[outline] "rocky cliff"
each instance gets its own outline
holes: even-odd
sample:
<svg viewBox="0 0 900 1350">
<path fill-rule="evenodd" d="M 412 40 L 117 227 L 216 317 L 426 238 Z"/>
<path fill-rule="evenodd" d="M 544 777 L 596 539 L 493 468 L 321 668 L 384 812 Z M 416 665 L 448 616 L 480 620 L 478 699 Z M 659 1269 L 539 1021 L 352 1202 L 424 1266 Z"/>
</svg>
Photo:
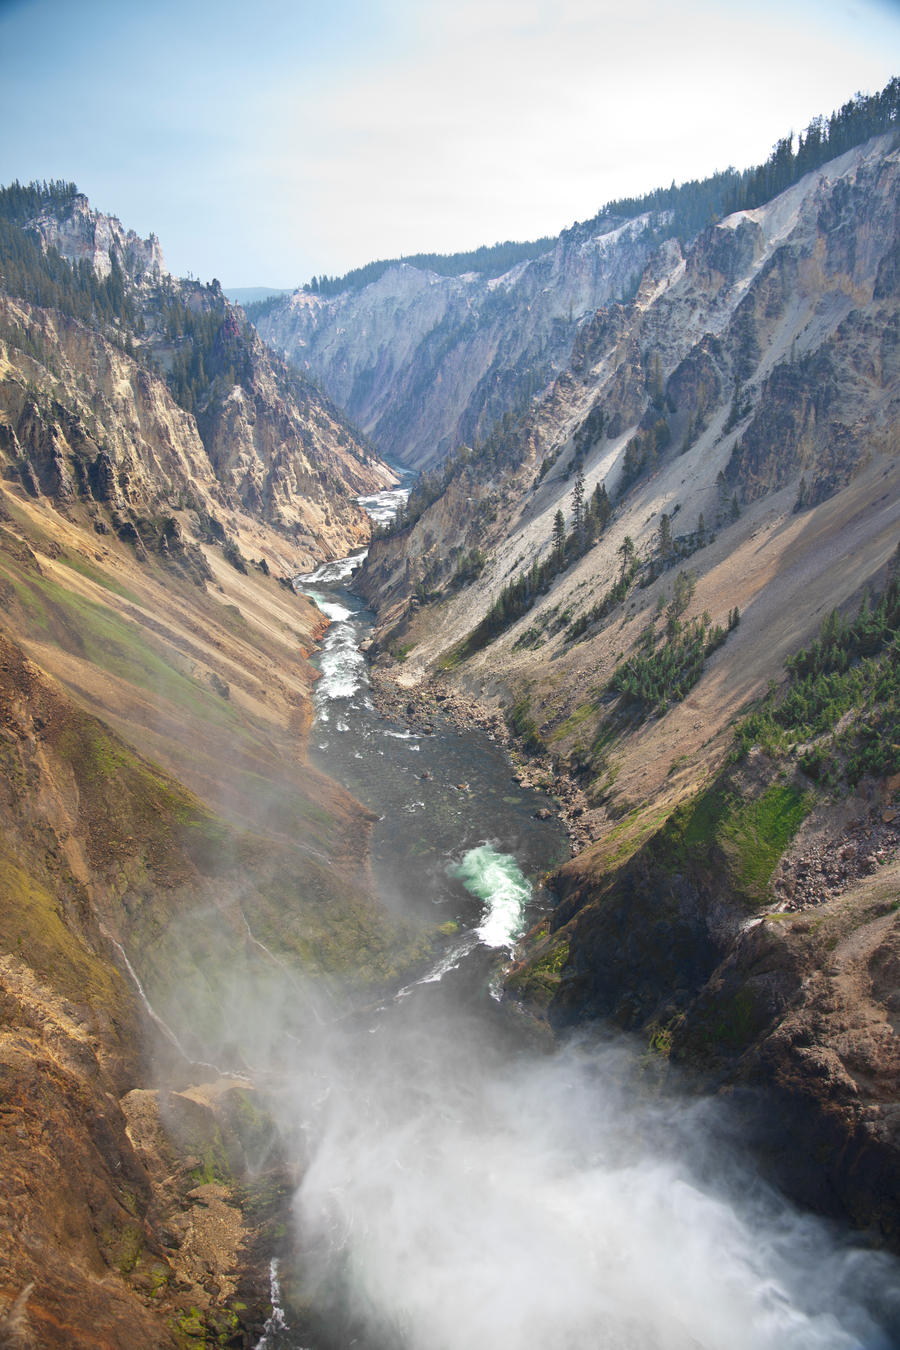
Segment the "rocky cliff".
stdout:
<svg viewBox="0 0 900 1350">
<path fill-rule="evenodd" d="M 3 446 L 30 488 L 52 495 L 82 494 L 135 516 L 196 492 L 204 510 L 232 513 L 237 534 L 256 521 L 279 532 L 302 568 L 326 557 L 342 556 L 367 539 L 368 521 L 355 498 L 395 481 L 336 408 L 311 385 L 271 355 L 217 286 L 173 279 L 165 270 L 156 240 L 140 241 L 116 220 L 91 210 L 85 198 L 63 183 L 37 193 L 6 188 L 0 208 L 9 218 L 5 269 L 7 277 L 2 324 L 7 372 Z"/>
<path fill-rule="evenodd" d="M 838 156 L 762 206 L 732 214 L 685 245 L 669 239 L 650 260 L 632 303 L 606 305 L 579 328 L 569 364 L 548 393 L 483 451 L 460 460 L 444 490 L 412 497 L 411 523 L 373 545 L 360 585 L 380 611 L 379 660 L 405 691 L 437 684 L 501 713 L 533 759 L 525 777 L 569 782 L 561 799 L 578 853 L 557 878 L 558 908 L 527 945 L 511 989 L 560 1025 L 586 1017 L 612 1018 L 645 1036 L 659 1062 L 687 1064 L 709 1082 L 762 1093 L 777 1128 L 757 1140 L 809 1201 L 896 1238 L 898 1213 L 893 951 L 896 941 L 892 873 L 897 762 L 890 724 L 889 650 L 862 637 L 841 659 L 860 681 L 863 660 L 886 661 L 877 693 L 822 694 L 846 676 L 823 666 L 801 698 L 822 711 L 735 738 L 735 724 L 772 685 L 789 710 L 797 707 L 786 667 L 834 609 L 849 624 L 867 588 L 879 594 L 890 582 L 900 523 L 897 483 L 900 422 L 896 272 L 900 155 L 891 134 Z M 868 723 L 881 727 L 882 758 L 861 749 Z M 815 1164 L 809 1162 L 797 1139 L 815 1141 Z"/>
<path fill-rule="evenodd" d="M 272 360 L 215 289 L 168 279 L 153 241 L 144 247 L 66 192 L 67 209 L 55 206 L 2 233 L 4 294 L 0 295 L 0 1073 L 2 1080 L 0 1342 L 17 1347 L 256 1345 L 266 1316 L 273 1224 L 290 1187 L 283 1148 L 249 1064 L 260 1062 L 255 1028 L 235 992 L 249 986 L 279 1009 L 278 1025 L 299 1033 L 337 981 L 369 991 L 421 953 L 422 935 L 381 913 L 372 894 L 366 847 L 369 816 L 305 762 L 315 672 L 309 662 L 323 619 L 289 584 L 298 570 L 364 542 L 369 528 L 354 496 L 394 481 L 334 408 Z"/>
<path fill-rule="evenodd" d="M 300 289 L 257 321 L 262 337 L 301 369 L 308 370 L 369 435 L 381 454 L 416 468 L 436 464 L 460 444 L 486 437 L 495 423 L 547 385 L 566 362 L 578 321 L 601 305 L 628 292 L 652 252 L 655 237 L 648 215 L 624 222 L 607 221 L 595 231 L 574 230 L 561 237 L 550 251 L 493 279 L 474 273 L 446 277 L 406 264 L 398 264 L 360 291 L 347 291 L 329 300 Z"/>
<path fill-rule="evenodd" d="M 236 991 L 248 983 L 282 1003 L 287 968 L 369 984 L 418 952 L 416 933 L 400 929 L 377 910 L 368 885 L 366 813 L 303 760 L 313 672 L 305 658 L 322 626 L 319 614 L 262 572 L 244 575 L 207 547 L 209 593 L 157 554 L 142 556 L 112 533 L 98 537 L 78 502 L 61 512 L 6 484 L 0 539 L 0 750 L 3 760 L 2 924 L 0 1062 L 4 1085 L 3 1295 L 9 1303 L 32 1284 L 27 1316 L 33 1344 L 44 1346 L 151 1346 L 251 1341 L 266 1312 L 266 1213 L 286 1181 L 279 1143 L 247 1064 L 256 1056 L 252 1029 L 235 1004 Z M 290 997 L 299 1023 L 311 1014 L 298 985 Z"/>
<path fill-rule="evenodd" d="M 160 242 L 154 234 L 143 240 L 132 230 L 124 228 L 118 219 L 92 209 L 85 194 L 71 192 L 61 203 L 47 204 L 29 219 L 28 228 L 39 236 L 45 249 L 50 247 L 72 263 L 86 262 L 95 273 L 104 278 L 117 266 L 137 284 L 151 285 L 170 275 L 166 266 Z"/>
</svg>

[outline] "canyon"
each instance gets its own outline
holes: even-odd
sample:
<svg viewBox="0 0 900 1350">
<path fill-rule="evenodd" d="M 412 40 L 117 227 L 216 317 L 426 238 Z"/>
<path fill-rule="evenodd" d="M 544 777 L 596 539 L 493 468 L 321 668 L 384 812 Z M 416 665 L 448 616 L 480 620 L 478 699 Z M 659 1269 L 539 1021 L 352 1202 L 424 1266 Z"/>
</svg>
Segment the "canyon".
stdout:
<svg viewBox="0 0 900 1350">
<path fill-rule="evenodd" d="M 735 754 L 734 728 L 749 706 L 785 681 L 785 662 L 810 645 L 833 608 L 850 617 L 894 576 L 898 532 L 897 151 L 892 135 L 868 142 L 807 175 L 764 206 L 728 216 L 687 245 L 667 240 L 653 258 L 630 305 L 608 304 L 580 326 L 568 366 L 496 446 L 464 458 L 442 490 L 412 497 L 411 523 L 373 544 L 358 585 L 380 614 L 373 656 L 406 698 L 450 700 L 504 721 L 533 760 L 522 779 L 544 785 L 567 774 L 576 856 L 556 874 L 557 907 L 527 939 L 510 986 L 559 1028 L 601 1017 L 645 1038 L 675 1074 L 687 1063 L 706 1086 L 769 1103 L 781 1125 L 760 1144 L 779 1179 L 808 1202 L 893 1237 L 896 1202 L 894 987 L 884 976 L 895 953 L 893 813 L 897 765 L 830 789 L 805 771 L 812 733 Z M 676 635 L 693 621 L 708 651 L 684 696 L 648 704 L 623 692 L 625 677 L 657 661 L 687 659 Z M 575 481 L 585 504 L 603 487 L 613 511 L 588 547 L 576 542 Z M 553 532 L 558 511 L 572 532 L 562 558 Z M 779 818 L 776 801 L 799 803 L 791 820 Z M 855 716 L 881 721 L 877 701 Z M 751 884 L 752 857 L 766 858 Z"/>
<path fill-rule="evenodd" d="M 136 248 L 119 226 L 65 195 L 49 202 L 36 223 L 45 245 L 89 262 L 101 278 L 117 267 L 142 317 L 125 346 L 122 322 L 88 323 L 70 312 L 5 294 L 2 301 L 0 363 L 3 823 L 3 1286 L 9 1305 L 4 1335 L 21 1322 L 20 1344 L 139 1346 L 231 1342 L 264 1324 L 269 1254 L 252 1243 L 290 1180 L 239 1050 L 221 1045 L 235 963 L 252 979 L 284 975 L 280 961 L 371 985 L 421 949 L 422 935 L 379 911 L 372 892 L 366 847 L 371 815 L 304 760 L 316 674 L 309 660 L 326 625 L 320 610 L 294 593 L 290 578 L 325 555 L 347 552 L 368 537 L 368 521 L 355 498 L 396 481 L 327 401 L 276 364 L 214 289 L 174 281 L 163 270 L 157 245 Z M 214 313 L 210 361 L 241 366 L 243 383 L 209 382 L 196 415 L 174 399 L 164 371 L 195 339 L 167 332 L 159 312 Z M 236 1071 L 219 1075 L 200 1065 L 220 1052 Z M 31 1288 L 26 1311 L 17 1316 L 15 1299 Z"/>
<path fill-rule="evenodd" d="M 880 1289 L 845 1325 L 894 1328 L 900 1142 L 897 1088 L 899 773 L 895 709 L 900 431 L 900 150 L 894 128 L 863 136 L 751 205 L 678 228 L 678 201 L 603 212 L 503 272 L 437 272 L 401 259 L 366 284 L 274 297 L 248 322 L 217 285 L 171 277 L 157 239 L 141 240 L 65 183 L 4 190 L 0 314 L 0 799 L 2 1156 L 0 1334 L 10 1346 L 294 1345 L 278 1318 L 272 1256 L 313 1270 L 346 1229 L 381 1279 L 320 1304 L 287 1272 L 291 1310 L 315 1344 L 429 1345 L 434 1307 L 454 1304 L 460 1337 L 477 1338 L 485 1308 L 469 1254 L 428 1217 L 444 1205 L 460 1233 L 481 1222 L 505 1253 L 514 1214 L 564 1289 L 568 1269 L 597 1274 L 573 1237 L 589 1220 L 575 1196 L 597 1193 L 624 1226 L 652 1198 L 655 1174 L 640 1157 L 632 1198 L 602 1189 L 591 1150 L 629 1157 L 628 1120 L 655 1146 L 670 1190 L 694 1195 L 715 1140 L 739 1118 L 736 1151 L 779 1193 L 856 1235 L 861 1287 Z M 504 969 L 478 966 L 488 1022 L 450 1006 L 478 940 L 441 861 L 495 819 L 493 802 L 536 872 L 529 931 L 510 936 Z M 365 642 L 373 688 L 327 695 L 327 657 L 358 602 L 322 585 L 322 566 L 369 548 L 351 583 L 376 616 Z M 735 1264 L 749 1327 L 765 1326 L 765 1272 L 786 1265 L 784 1306 L 819 1335 L 803 1272 L 772 1238 L 795 1221 L 765 1200 L 766 1256 Z M 665 1260 L 622 1277 L 665 1311 L 641 1325 L 641 1345 L 674 1345 L 679 1292 L 664 1271 L 681 1245 L 717 1231 L 716 1202 L 703 1192 L 704 1226 L 666 1217 Z M 538 1275 L 515 1254 L 516 1296 L 501 1300 L 496 1341 L 569 1327 L 564 1301 L 531 1302 Z M 626 1297 L 612 1311 L 573 1300 L 572 1344 L 593 1344 L 599 1317 L 627 1338 L 636 1315 Z M 396 490 L 405 468 L 420 474 L 394 522 L 373 526 L 360 501 Z M 433 1247 L 466 1296 L 424 1279 L 419 1292 L 402 1273 Z M 377 787 L 399 765 L 403 790 L 385 823 Z M 842 1259 L 816 1236 L 809 1269 L 843 1272 Z M 314 1147 L 311 1119 L 327 1100 L 335 1129 Z M 402 834 L 410 875 L 390 872 L 390 836 Z M 677 1335 L 722 1337 L 730 1313 Z M 862 1344 L 863 1331 L 824 1331 L 818 1344 Z M 567 831 L 572 857 L 537 841 Z M 501 1175 L 511 1209 L 485 1202 Z M 752 1247 L 752 1205 L 733 1233 Z"/>
</svg>

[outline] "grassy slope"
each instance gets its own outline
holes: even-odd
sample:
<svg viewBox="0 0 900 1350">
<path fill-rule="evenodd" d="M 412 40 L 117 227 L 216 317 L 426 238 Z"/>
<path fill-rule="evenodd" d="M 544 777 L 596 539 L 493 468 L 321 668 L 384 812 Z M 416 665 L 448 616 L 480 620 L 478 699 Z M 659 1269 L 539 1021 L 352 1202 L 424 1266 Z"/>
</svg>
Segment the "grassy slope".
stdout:
<svg viewBox="0 0 900 1350">
<path fill-rule="evenodd" d="M 184 1084 L 193 1073 L 148 1022 L 142 1030 L 134 989 L 112 942 L 121 943 L 154 1006 L 192 1056 L 235 1064 L 250 1048 L 235 990 L 249 986 L 276 1000 L 272 1016 L 310 1016 L 296 981 L 310 978 L 327 1000 L 341 986 L 370 990 L 423 953 L 423 934 L 388 919 L 372 900 L 366 857 L 367 817 L 358 804 L 304 763 L 313 672 L 307 658 L 322 624 L 316 610 L 263 574 L 243 575 L 210 554 L 219 579 L 201 589 L 152 558 L 139 563 L 128 546 L 94 533 L 72 508 L 63 514 L 4 489 L 0 539 L 0 1010 L 0 1080 L 27 1135 L 0 1159 L 8 1184 L 0 1209 L 0 1229 L 16 1252 L 1 1289 L 10 1296 L 37 1277 L 29 1317 L 46 1346 L 131 1343 L 136 1347 L 181 1344 L 189 1330 L 207 1337 L 234 1332 L 234 1312 L 214 1305 L 190 1271 L 158 1248 L 158 1225 L 172 1207 L 200 1226 L 214 1210 L 190 1205 L 170 1181 L 181 1149 L 202 1158 L 195 1180 L 220 1182 L 232 1173 L 202 1174 L 206 1154 L 242 1157 L 246 1122 L 219 1123 L 221 1109 L 190 1108 L 192 1126 L 180 1144 L 155 1140 L 141 1155 L 164 1189 L 152 1190 L 128 1139 L 120 1103 L 154 1081 L 142 1056 L 150 1045 Z M 16 1247 L 12 1236 L 25 1223 L 33 1237 L 29 1248 Z M 51 1122 L 52 1157 L 47 1155 L 41 1120 Z M 93 1284 L 105 1279 L 102 1308 Z"/>
</svg>

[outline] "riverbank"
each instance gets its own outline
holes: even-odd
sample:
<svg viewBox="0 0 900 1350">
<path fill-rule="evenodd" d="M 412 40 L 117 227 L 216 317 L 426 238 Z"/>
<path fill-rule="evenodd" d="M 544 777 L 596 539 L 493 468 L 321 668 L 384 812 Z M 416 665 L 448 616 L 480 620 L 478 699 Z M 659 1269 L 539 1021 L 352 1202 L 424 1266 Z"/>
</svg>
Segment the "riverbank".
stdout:
<svg viewBox="0 0 900 1350">
<path fill-rule="evenodd" d="M 532 753 L 511 730 L 502 715 L 436 677 L 413 688 L 400 688 L 393 677 L 393 669 L 374 664 L 369 668 L 372 702 L 382 716 L 402 722 L 421 734 L 433 734 L 436 719 L 442 719 L 461 731 L 477 730 L 505 749 L 509 757 L 511 779 L 520 787 L 545 793 L 552 799 L 559 820 L 565 829 L 573 855 L 591 843 L 598 835 L 586 796 L 577 782 L 553 756 Z M 548 819 L 552 813 L 545 807 L 536 812 L 537 819 Z"/>
</svg>

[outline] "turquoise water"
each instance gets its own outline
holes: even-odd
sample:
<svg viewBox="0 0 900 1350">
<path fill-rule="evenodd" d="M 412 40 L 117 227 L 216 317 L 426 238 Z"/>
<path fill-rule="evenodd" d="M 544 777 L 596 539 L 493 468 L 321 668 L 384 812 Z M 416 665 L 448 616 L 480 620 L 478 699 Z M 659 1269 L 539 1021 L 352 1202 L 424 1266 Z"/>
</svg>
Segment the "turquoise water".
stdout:
<svg viewBox="0 0 900 1350">
<path fill-rule="evenodd" d="M 532 898 L 532 886 L 525 877 L 513 855 L 499 852 L 490 844 L 482 844 L 466 852 L 461 861 L 452 870 L 468 891 L 484 904 L 482 920 L 477 929 L 478 936 L 486 946 L 494 948 L 511 948 L 522 933 L 528 904 Z"/>
</svg>

